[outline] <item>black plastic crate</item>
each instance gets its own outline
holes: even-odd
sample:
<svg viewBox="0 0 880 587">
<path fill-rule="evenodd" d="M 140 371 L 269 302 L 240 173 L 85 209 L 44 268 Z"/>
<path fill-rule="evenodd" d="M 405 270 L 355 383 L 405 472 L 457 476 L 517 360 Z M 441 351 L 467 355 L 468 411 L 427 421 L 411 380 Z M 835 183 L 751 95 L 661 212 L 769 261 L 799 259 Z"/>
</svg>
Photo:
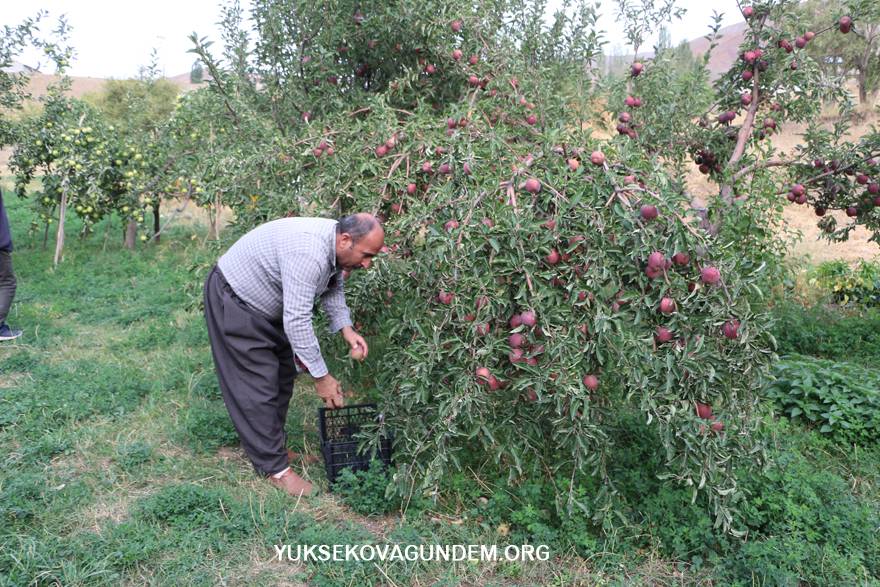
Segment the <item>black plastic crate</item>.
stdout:
<svg viewBox="0 0 880 587">
<path fill-rule="evenodd" d="M 335 409 L 322 408 L 318 409 L 321 448 L 328 480 L 333 484 L 342 470 L 348 468 L 355 471 L 368 469 L 371 461 L 371 451 L 368 447 L 363 454 L 357 451 L 360 441 L 354 438 L 364 424 L 378 421 L 379 416 L 376 403 L 353 405 Z M 391 464 L 391 438 L 382 437 L 375 457 L 386 465 Z"/>
</svg>

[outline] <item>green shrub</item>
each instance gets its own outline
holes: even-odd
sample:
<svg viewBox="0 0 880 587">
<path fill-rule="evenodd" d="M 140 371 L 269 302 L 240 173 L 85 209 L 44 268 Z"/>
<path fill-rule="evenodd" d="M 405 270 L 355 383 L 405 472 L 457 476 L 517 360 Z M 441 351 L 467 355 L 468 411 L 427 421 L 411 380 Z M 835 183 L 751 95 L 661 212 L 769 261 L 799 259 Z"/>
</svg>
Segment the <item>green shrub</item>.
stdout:
<svg viewBox="0 0 880 587">
<path fill-rule="evenodd" d="M 786 450 L 775 455 L 775 465 L 763 474 L 744 477 L 742 487 L 749 497 L 740 510 L 750 536 L 746 542 L 731 544 L 718 570 L 722 583 L 781 585 L 841 585 L 862 583 L 868 576 L 880 581 L 880 514 L 876 503 L 861 501 L 853 495 L 846 481 L 837 474 L 822 469 L 797 452 Z"/>
<path fill-rule="evenodd" d="M 187 411 L 184 426 L 187 443 L 196 450 L 206 452 L 214 450 L 222 446 L 234 446 L 238 444 L 238 436 L 226 409 L 222 402 L 214 401 L 197 400 L 190 405 Z"/>
<path fill-rule="evenodd" d="M 767 390 L 767 394 L 789 418 L 816 428 L 820 433 L 829 435 L 849 443 L 855 442 L 864 444 L 880 439 L 880 371 L 861 367 L 849 363 L 794 356 L 779 362 L 774 368 L 777 379 Z"/>
<path fill-rule="evenodd" d="M 842 304 L 855 304 L 867 306 L 880 306 L 880 263 L 874 263 L 862 260 L 856 268 L 843 261 L 838 260 L 821 263 L 815 270 L 815 279 L 818 284 L 830 291 L 834 300 Z"/>
<path fill-rule="evenodd" d="M 774 326 L 772 332 L 777 341 L 779 353 L 809 355 L 823 358 L 857 362 L 867 365 L 875 364 L 880 356 L 880 310 L 872 308 L 856 312 L 845 312 L 840 309 L 818 305 L 810 307 L 805 307 L 796 302 L 783 300 L 774 307 Z"/>
<path fill-rule="evenodd" d="M 4 480 L 0 489 L 0 518 L 6 524 L 14 524 L 29 521 L 35 514 L 44 509 L 46 485 L 44 476 L 37 474 L 27 474 L 16 475 Z"/>
<path fill-rule="evenodd" d="M 140 441 L 136 441 L 118 447 L 116 453 L 116 462 L 123 470 L 130 471 L 147 462 L 152 458 L 153 453 L 153 449 L 150 444 Z"/>
<path fill-rule="evenodd" d="M 187 534 L 195 533 L 207 542 L 213 540 L 220 543 L 239 537 L 245 536 L 254 530 L 252 519 L 242 509 L 239 503 L 224 491 L 191 484 L 182 484 L 164 487 L 156 493 L 143 499 L 136 504 L 134 518 L 139 521 L 150 522 L 171 527 L 182 532 L 177 535 L 185 540 Z"/>
<path fill-rule="evenodd" d="M 342 471 L 334 486 L 334 492 L 343 499 L 348 506 L 361 515 L 378 515 L 388 513 L 399 508 L 400 502 L 398 497 L 386 498 L 386 492 L 389 482 L 387 467 L 380 460 L 373 460 L 367 470 L 353 471 L 347 468 Z"/>
</svg>

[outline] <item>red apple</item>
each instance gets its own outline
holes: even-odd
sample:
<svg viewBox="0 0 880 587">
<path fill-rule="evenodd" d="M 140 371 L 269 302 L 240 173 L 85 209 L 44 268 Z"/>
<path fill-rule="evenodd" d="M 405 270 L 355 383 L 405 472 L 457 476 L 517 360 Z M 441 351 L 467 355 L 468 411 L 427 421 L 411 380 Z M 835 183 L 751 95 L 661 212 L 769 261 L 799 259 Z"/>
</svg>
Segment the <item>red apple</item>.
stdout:
<svg viewBox="0 0 880 587">
<path fill-rule="evenodd" d="M 696 404 L 696 412 L 699 418 L 704 419 L 712 419 L 712 409 L 710 405 L 698 402 Z"/>
<path fill-rule="evenodd" d="M 513 348 L 518 348 L 522 346 L 525 342 L 525 338 L 522 334 L 514 333 L 509 336 L 508 341 L 509 345 Z"/>
<path fill-rule="evenodd" d="M 642 63 L 638 62 L 636 62 L 632 64 L 631 69 L 631 75 L 634 77 L 639 76 L 642 72 L 644 67 Z"/>
<path fill-rule="evenodd" d="M 470 56 L 468 61 L 470 65 L 475 65 L 477 64 L 479 60 L 478 56 L 474 54 Z"/>
<path fill-rule="evenodd" d="M 540 181 L 535 178 L 530 178 L 525 181 L 524 186 L 526 191 L 530 193 L 537 193 L 541 191 L 541 185 Z"/>
<path fill-rule="evenodd" d="M 597 150 L 592 152 L 591 156 L 591 160 L 592 164 L 599 166 L 603 165 L 605 162 L 605 155 L 601 151 Z"/>
<path fill-rule="evenodd" d="M 553 249 L 549 254 L 545 256 L 545 260 L 548 264 L 553 265 L 558 264 L 561 259 L 561 255 L 557 250 Z"/>
<path fill-rule="evenodd" d="M 482 336 L 488 334 L 491 328 L 489 323 L 482 323 L 475 326 L 475 330 L 477 334 Z"/>
<path fill-rule="evenodd" d="M 858 211 L 857 207 L 853 206 L 850 206 L 846 208 L 846 215 L 849 217 L 855 217 L 858 215 Z"/>
<path fill-rule="evenodd" d="M 851 17 L 847 16 L 844 16 L 839 19 L 839 31 L 845 34 L 850 32 L 853 22 Z"/>
<path fill-rule="evenodd" d="M 511 329 L 514 329 L 522 325 L 522 321 L 521 314 L 515 314 L 510 318 L 509 323 Z"/>
<path fill-rule="evenodd" d="M 409 183 L 406 188 L 407 194 L 411 195 L 415 194 L 417 190 L 417 185 L 414 183 Z"/>
<path fill-rule="evenodd" d="M 810 41 L 812 41 L 815 37 L 815 32 L 811 31 L 807 31 L 804 35 L 804 39 L 809 42 Z"/>
<path fill-rule="evenodd" d="M 655 335 L 655 339 L 658 344 L 663 344 L 670 341 L 673 336 L 670 330 L 665 327 L 661 326 L 656 328 Z"/>
<path fill-rule="evenodd" d="M 524 351 L 520 348 L 514 348 L 509 352 L 508 357 L 510 362 L 515 364 L 523 361 L 524 357 Z"/>
<path fill-rule="evenodd" d="M 671 298 L 665 297 L 660 300 L 659 308 L 660 312 L 666 314 L 670 314 L 674 312 L 676 308 L 675 301 Z"/>
<path fill-rule="evenodd" d="M 577 159 L 571 158 L 567 160 L 568 167 L 569 167 L 571 171 L 576 171 L 579 167 L 579 162 Z"/>
<path fill-rule="evenodd" d="M 526 119 L 527 123 L 530 125 L 534 125 L 537 123 L 537 119 L 536 115 L 532 114 L 530 114 Z"/>
<path fill-rule="evenodd" d="M 437 297 L 441 304 L 448 305 L 452 303 L 454 296 L 452 292 L 440 291 Z"/>
<path fill-rule="evenodd" d="M 456 19 L 450 24 L 452 31 L 457 33 L 461 31 L 462 29 L 463 24 L 461 20 L 460 19 Z"/>
<path fill-rule="evenodd" d="M 725 322 L 722 327 L 722 333 L 726 338 L 731 339 L 736 339 L 738 336 L 738 329 L 740 325 L 738 320 L 731 320 Z"/>
<path fill-rule="evenodd" d="M 591 391 L 596 391 L 598 387 L 599 383 L 598 379 L 594 374 L 589 374 L 584 376 L 583 381 L 584 386 Z"/>
<path fill-rule="evenodd" d="M 690 262 L 690 258 L 688 254 L 683 252 L 678 252 L 673 255 L 672 260 L 676 265 L 682 266 L 686 266 Z"/>
<path fill-rule="evenodd" d="M 423 173 L 432 173 L 433 169 L 432 163 L 429 161 L 425 161 L 422 165 L 421 169 Z"/>
<path fill-rule="evenodd" d="M 453 219 L 448 221 L 447 221 L 444 226 L 445 230 L 449 232 L 459 227 L 459 223 L 457 220 Z"/>
<path fill-rule="evenodd" d="M 534 327 L 536 324 L 536 315 L 534 311 L 529 310 L 521 313 L 520 316 L 522 324 L 529 327 Z"/>
<path fill-rule="evenodd" d="M 754 9 L 750 6 L 747 6 L 743 8 L 742 13 L 744 17 L 744 18 L 748 19 L 752 17 L 754 13 Z"/>
<path fill-rule="evenodd" d="M 724 426 L 722 422 L 720 421 L 716 421 L 712 423 L 710 427 L 714 432 L 719 433 L 723 430 Z"/>
<path fill-rule="evenodd" d="M 463 55 L 463 53 L 460 49 L 456 49 L 452 51 L 452 58 L 456 61 L 460 60 Z"/>
<path fill-rule="evenodd" d="M 872 195 L 876 195 L 880 194 L 880 183 L 872 183 L 868 184 L 867 189 L 867 193 L 868 193 Z"/>
<path fill-rule="evenodd" d="M 659 251 L 654 251 L 649 255 L 647 263 L 649 267 L 656 268 L 663 268 L 665 264 L 666 260 L 664 254 Z"/>
<path fill-rule="evenodd" d="M 482 382 L 486 382 L 492 377 L 491 373 L 489 369 L 485 367 L 478 367 L 475 371 L 476 378 Z"/>
<path fill-rule="evenodd" d="M 861 185 L 864 185 L 868 183 L 869 179 L 869 177 L 863 173 L 860 173 L 856 175 L 856 182 Z"/>
<path fill-rule="evenodd" d="M 701 271 L 701 279 L 703 283 L 708 284 L 714 284 L 720 281 L 721 276 L 720 272 L 717 268 L 710 266 L 706 266 Z"/>
<path fill-rule="evenodd" d="M 642 219 L 650 221 L 651 220 L 656 219 L 658 215 L 658 211 L 656 207 L 652 205 L 642 205 L 640 208 L 640 214 Z"/>
</svg>

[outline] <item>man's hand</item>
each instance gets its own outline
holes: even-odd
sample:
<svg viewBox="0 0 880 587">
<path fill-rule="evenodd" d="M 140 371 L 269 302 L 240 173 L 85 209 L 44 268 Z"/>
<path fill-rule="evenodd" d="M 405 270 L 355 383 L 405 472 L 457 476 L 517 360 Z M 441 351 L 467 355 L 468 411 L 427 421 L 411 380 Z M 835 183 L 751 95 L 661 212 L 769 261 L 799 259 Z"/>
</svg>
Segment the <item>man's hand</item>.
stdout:
<svg viewBox="0 0 880 587">
<path fill-rule="evenodd" d="M 343 407 L 344 403 L 341 386 L 338 381 L 329 374 L 325 376 L 315 379 L 315 386 L 317 395 L 324 400 L 325 406 L 329 409 L 334 409 Z"/>
<path fill-rule="evenodd" d="M 350 345 L 350 353 L 351 357 L 357 360 L 362 360 L 366 358 L 368 354 L 368 347 L 366 341 L 353 329 L 347 326 L 342 329 L 342 334 L 345 340 Z"/>
</svg>

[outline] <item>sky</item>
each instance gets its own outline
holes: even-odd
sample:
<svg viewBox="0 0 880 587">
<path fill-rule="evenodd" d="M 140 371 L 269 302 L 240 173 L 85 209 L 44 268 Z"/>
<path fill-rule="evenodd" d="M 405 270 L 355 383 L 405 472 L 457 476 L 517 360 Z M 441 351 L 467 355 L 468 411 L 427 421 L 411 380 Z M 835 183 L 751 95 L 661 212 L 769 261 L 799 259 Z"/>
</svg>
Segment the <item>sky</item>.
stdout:
<svg viewBox="0 0 880 587">
<path fill-rule="evenodd" d="M 139 69 L 149 63 L 151 51 L 156 48 L 161 73 L 169 77 L 189 72 L 196 56 L 186 52 L 193 46 L 187 37 L 194 31 L 220 44 L 219 21 L 222 2 L 218 0 L 158 0 L 134 2 L 129 0 L 36 0 L 32 2 L 14 2 L 8 0 L 0 13 L 0 26 L 17 24 L 40 9 L 49 12 L 48 24 L 53 23 L 63 13 L 72 29 L 69 40 L 76 53 L 68 73 L 75 76 L 126 78 L 137 76 Z M 678 0 L 677 5 L 688 10 L 684 18 L 668 25 L 673 44 L 706 35 L 713 11 L 724 13 L 723 26 L 742 20 L 735 0 Z M 625 41 L 616 24 L 615 2 L 601 1 L 599 28 L 605 31 L 606 53 L 626 53 Z M 40 55 L 26 52 L 16 60 L 32 66 L 38 64 Z M 560 5 L 561 0 L 549 0 L 548 14 Z M 248 12 L 251 0 L 240 0 L 242 7 Z M 44 59 L 40 71 L 49 72 Z M 650 41 L 644 49 L 651 49 Z"/>
</svg>

